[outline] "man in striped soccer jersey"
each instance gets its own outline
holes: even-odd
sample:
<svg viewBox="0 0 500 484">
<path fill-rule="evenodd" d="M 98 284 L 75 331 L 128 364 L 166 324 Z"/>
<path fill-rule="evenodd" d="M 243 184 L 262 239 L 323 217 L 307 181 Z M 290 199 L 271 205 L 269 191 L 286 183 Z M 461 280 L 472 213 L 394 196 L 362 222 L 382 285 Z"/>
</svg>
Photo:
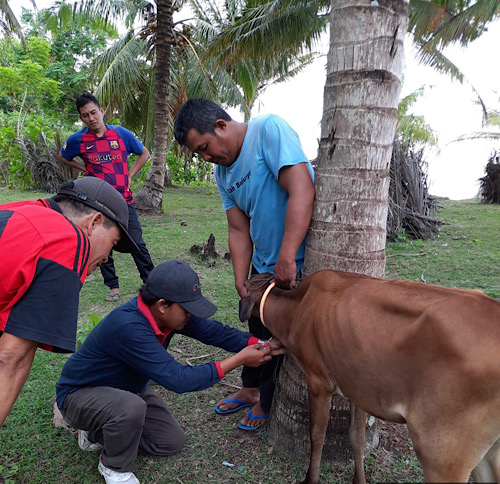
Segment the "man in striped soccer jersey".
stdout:
<svg viewBox="0 0 500 484">
<path fill-rule="evenodd" d="M 142 229 L 134 202 L 133 194 L 130 188 L 132 178 L 142 169 L 149 157 L 149 152 L 130 131 L 120 126 L 106 125 L 103 120 L 104 112 L 96 98 L 88 92 L 84 92 L 76 101 L 76 105 L 81 121 L 87 126 L 70 136 L 59 155 L 60 160 L 64 163 L 85 173 L 85 175 L 99 178 L 105 181 L 115 188 L 123 197 L 127 203 L 129 212 L 128 230 L 139 250 L 133 257 L 143 283 L 154 266 L 147 248 L 142 236 Z M 120 296 L 119 287 L 119 280 L 116 274 L 113 257 L 110 253 L 107 263 L 103 264 L 100 269 L 104 279 L 104 283 L 110 290 L 105 300 L 112 302 L 118 301 Z M 132 153 L 137 154 L 138 158 L 129 171 L 128 162 L 128 156 Z M 84 164 L 73 159 L 77 156 L 81 158 Z"/>
<path fill-rule="evenodd" d="M 16 202 L 0 205 L 0 427 L 4 421 L 27 379 L 37 347 L 50 351 L 61 352 L 75 351 L 79 293 L 86 276 L 107 260 L 111 248 L 118 244 L 123 251 L 138 250 L 127 231 L 128 221 L 128 209 L 123 197 L 108 184 L 99 179 L 86 177 L 60 186 L 57 194 L 53 199 Z"/>
</svg>

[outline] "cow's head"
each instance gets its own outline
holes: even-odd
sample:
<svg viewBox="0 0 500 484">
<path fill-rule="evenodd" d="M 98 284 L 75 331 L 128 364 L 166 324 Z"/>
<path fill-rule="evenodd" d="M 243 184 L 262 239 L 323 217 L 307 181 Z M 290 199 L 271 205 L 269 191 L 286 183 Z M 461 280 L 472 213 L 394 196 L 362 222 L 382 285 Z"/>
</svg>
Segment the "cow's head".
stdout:
<svg viewBox="0 0 500 484">
<path fill-rule="evenodd" d="M 273 274 L 269 273 L 264 273 L 262 274 L 257 274 L 252 276 L 247 280 L 246 285 L 248 292 L 248 296 L 240 300 L 239 305 L 239 317 L 242 322 L 249 319 L 253 311 L 256 316 L 258 316 L 259 306 L 262 297 L 265 291 L 274 278 Z"/>
</svg>

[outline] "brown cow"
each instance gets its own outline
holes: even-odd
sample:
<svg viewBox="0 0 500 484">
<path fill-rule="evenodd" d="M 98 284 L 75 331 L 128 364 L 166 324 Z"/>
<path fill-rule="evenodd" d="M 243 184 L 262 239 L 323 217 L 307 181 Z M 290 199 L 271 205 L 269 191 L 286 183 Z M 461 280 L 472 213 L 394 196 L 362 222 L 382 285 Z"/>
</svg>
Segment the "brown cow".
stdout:
<svg viewBox="0 0 500 484">
<path fill-rule="evenodd" d="M 246 320 L 252 311 L 261 318 L 268 328 L 297 360 L 304 372 L 308 387 L 311 418 L 311 456 L 305 483 L 318 483 L 321 457 L 332 395 L 339 390 L 351 400 L 351 424 L 349 434 L 355 457 L 355 482 L 366 483 L 363 466 L 366 413 L 391 422 L 406 423 L 417 455 L 427 481 L 444 481 L 465 482 L 488 451 L 483 463 L 490 472 L 490 480 L 500 481 L 500 450 L 497 442 L 500 437 L 500 303 L 478 291 L 460 290 L 404 281 L 375 279 L 364 275 L 323 270 L 309 276 L 294 290 L 270 289 L 271 275 L 256 275 L 247 284 L 249 295 L 240 305 L 240 319 Z"/>
</svg>

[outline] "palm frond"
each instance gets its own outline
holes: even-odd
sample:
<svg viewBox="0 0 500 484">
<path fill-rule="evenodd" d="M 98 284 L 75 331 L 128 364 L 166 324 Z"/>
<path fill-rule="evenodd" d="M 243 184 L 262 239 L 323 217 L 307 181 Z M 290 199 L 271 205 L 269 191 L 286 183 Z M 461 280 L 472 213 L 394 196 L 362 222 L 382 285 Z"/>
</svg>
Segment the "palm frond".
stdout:
<svg viewBox="0 0 500 484">
<path fill-rule="evenodd" d="M 8 0 L 0 0 L 0 19 L 2 28 L 6 35 L 13 34 L 19 37 L 21 41 L 24 48 L 26 49 L 27 45 L 26 40 L 23 33 L 22 28 L 17 18 L 8 3 Z"/>
<path fill-rule="evenodd" d="M 220 34 L 213 39 L 205 55 L 213 56 L 226 65 L 232 62 L 236 64 L 243 55 L 248 59 L 259 59 L 259 62 L 276 56 L 295 55 L 305 48 L 311 50 L 328 24 L 328 17 L 321 14 L 321 2 L 311 1 L 301 1 L 293 2 L 289 0 L 284 1 L 275 0 L 266 2 L 259 2 L 255 7 L 249 8 L 242 12 L 241 18 L 232 25 L 222 30 Z"/>
<path fill-rule="evenodd" d="M 139 19 L 144 12 L 153 10 L 155 7 L 154 3 L 149 2 L 146 0 L 108 0 L 104 2 L 100 0 L 82 0 L 79 5 L 81 12 L 104 18 L 105 20 L 114 24 L 118 20 L 123 20 L 127 29 L 132 29 L 135 21 Z"/>
<path fill-rule="evenodd" d="M 70 29 L 87 29 L 95 33 L 104 34 L 111 38 L 116 38 L 118 35 L 116 28 L 108 21 L 98 14 L 78 10 L 76 4 L 71 5 L 63 1 L 58 1 L 51 7 L 41 10 L 38 15 L 38 22 L 41 32 L 50 32 L 54 38 L 61 32 Z"/>
<path fill-rule="evenodd" d="M 449 144 L 456 142 L 459 142 L 469 140 L 479 140 L 477 139 L 493 140 L 495 141 L 500 140 L 500 132 L 470 132 L 472 133 L 465 134 L 460 136 L 456 139 L 450 142 Z"/>
<path fill-rule="evenodd" d="M 113 44 L 107 51 L 97 58 L 96 63 L 96 73 L 102 77 L 95 94 L 104 106 L 109 106 L 108 111 L 118 103 L 121 107 L 122 112 L 131 108 L 136 102 L 136 93 L 140 91 L 139 86 L 144 87 L 145 77 L 145 69 L 147 69 L 147 64 L 145 58 L 145 42 L 134 36 L 131 30 L 125 36 Z"/>
<path fill-rule="evenodd" d="M 439 50 L 429 45 L 425 45 L 416 39 L 414 39 L 417 50 L 416 58 L 423 65 L 427 65 L 433 68 L 440 73 L 448 75 L 453 79 L 463 82 L 465 77 L 464 74 L 457 65 L 453 62 Z"/>
<path fill-rule="evenodd" d="M 452 12 L 448 9 L 446 5 L 442 5 L 437 2 L 433 2 L 428 0 L 410 0 L 409 5 L 409 19 L 408 32 L 412 34 L 416 39 L 428 39 L 437 28 L 444 23 L 450 21 L 453 17 Z"/>
<path fill-rule="evenodd" d="M 487 28 L 487 24 L 500 17 L 500 2 L 493 0 L 462 1 L 458 2 L 450 1 L 438 1 L 410 0 L 409 15 L 410 13 L 409 32 L 421 42 L 423 47 L 429 47 L 429 49 L 442 49 L 449 44 L 457 42 L 464 46 L 481 36 Z"/>
</svg>

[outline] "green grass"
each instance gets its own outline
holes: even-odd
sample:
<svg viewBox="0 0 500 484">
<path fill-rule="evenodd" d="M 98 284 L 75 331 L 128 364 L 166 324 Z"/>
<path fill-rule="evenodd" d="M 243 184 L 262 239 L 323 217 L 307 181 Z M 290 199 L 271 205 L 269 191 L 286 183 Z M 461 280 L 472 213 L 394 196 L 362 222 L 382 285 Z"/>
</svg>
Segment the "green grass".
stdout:
<svg viewBox="0 0 500 484">
<path fill-rule="evenodd" d="M 139 457 L 137 475 L 142 483 L 295 483 L 304 478 L 305 463 L 286 457 L 271 447 L 264 432 L 244 433 L 235 428 L 240 414 L 223 417 L 216 415 L 213 409 L 216 402 L 232 391 L 231 385 L 240 385 L 239 372 L 232 372 L 224 382 L 202 392 L 179 395 L 159 389 L 167 404 L 187 434 L 186 446 L 180 454 L 171 458 Z M 67 356 L 38 351 L 28 381 L 0 433 L 0 482 L 23 483 L 90 483 L 103 482 L 97 471 L 98 454 L 79 451 L 75 437 L 70 432 L 52 427 L 52 416 L 55 384 Z M 474 201 L 443 201 L 442 219 L 446 222 L 438 239 L 427 241 L 412 241 L 405 239 L 387 245 L 387 277 L 418 281 L 463 288 L 480 288 L 493 297 L 500 299 L 499 242 L 500 206 L 484 206 Z M 145 237 L 155 264 L 172 258 L 187 261 L 200 275 L 204 293 L 218 306 L 217 319 L 244 330 L 246 326 L 237 319 L 238 298 L 234 288 L 231 262 L 220 257 L 214 262 L 206 262 L 189 251 L 193 244 L 201 245 L 213 233 L 216 239 L 216 247 L 221 256 L 228 250 L 226 217 L 220 206 L 219 196 L 213 188 L 199 187 L 170 190 L 165 193 L 164 212 L 161 216 L 141 216 Z M 379 482 L 422 480 L 419 467 L 412 452 L 402 448 L 401 454 L 391 458 L 389 467 L 382 451 L 367 454 L 367 473 L 369 479 Z M 79 324 L 88 322 L 91 314 L 101 318 L 117 305 L 103 301 L 107 291 L 99 271 L 88 277 L 82 290 L 79 317 Z M 174 338 L 170 350 L 180 362 L 186 363 L 189 358 L 208 355 L 194 363 L 223 358 L 224 353 L 185 338 Z M 115 254 L 123 302 L 136 295 L 141 282 L 131 257 L 126 254 Z M 346 483 L 352 478 L 352 465 L 344 466 L 323 462 L 321 478 L 323 482 Z M 0 188 L 0 202 L 49 196 L 43 193 L 26 192 Z M 221 465 L 224 460 L 244 466 L 242 472 Z"/>
<path fill-rule="evenodd" d="M 480 289 L 490 296 L 500 300 L 500 272 L 499 268 L 500 254 L 500 205 L 484 205 L 475 200 L 452 201 L 448 200 L 440 200 L 443 207 L 440 217 L 443 222 L 439 237 L 425 241 L 420 240 L 412 241 L 406 239 L 393 243 L 387 243 L 387 262 L 386 273 L 387 277 L 423 282 L 450 287 Z"/>
</svg>

